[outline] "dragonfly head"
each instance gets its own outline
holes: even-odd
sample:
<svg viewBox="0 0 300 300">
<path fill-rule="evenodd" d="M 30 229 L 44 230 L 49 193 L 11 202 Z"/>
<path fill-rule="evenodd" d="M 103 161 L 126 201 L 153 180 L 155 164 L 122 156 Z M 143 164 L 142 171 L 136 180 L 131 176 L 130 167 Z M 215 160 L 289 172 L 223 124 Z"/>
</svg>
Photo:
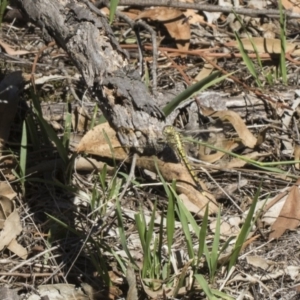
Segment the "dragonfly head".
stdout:
<svg viewBox="0 0 300 300">
<path fill-rule="evenodd" d="M 163 130 L 163 134 L 166 136 L 174 135 L 175 131 L 174 127 L 170 125 L 168 125 L 164 127 Z"/>
</svg>

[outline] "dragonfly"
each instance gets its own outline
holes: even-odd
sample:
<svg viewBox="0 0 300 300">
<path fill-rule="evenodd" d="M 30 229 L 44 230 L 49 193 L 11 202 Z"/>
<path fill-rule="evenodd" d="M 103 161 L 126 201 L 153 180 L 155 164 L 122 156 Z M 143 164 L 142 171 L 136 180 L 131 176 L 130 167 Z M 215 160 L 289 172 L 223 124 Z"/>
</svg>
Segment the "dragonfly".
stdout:
<svg viewBox="0 0 300 300">
<path fill-rule="evenodd" d="M 196 185 L 199 190 L 203 192 L 200 182 L 189 161 L 185 150 L 184 147 L 181 134 L 172 126 L 170 125 L 166 125 L 163 130 L 163 134 L 169 147 L 174 151 L 183 163 L 191 176 Z"/>
</svg>

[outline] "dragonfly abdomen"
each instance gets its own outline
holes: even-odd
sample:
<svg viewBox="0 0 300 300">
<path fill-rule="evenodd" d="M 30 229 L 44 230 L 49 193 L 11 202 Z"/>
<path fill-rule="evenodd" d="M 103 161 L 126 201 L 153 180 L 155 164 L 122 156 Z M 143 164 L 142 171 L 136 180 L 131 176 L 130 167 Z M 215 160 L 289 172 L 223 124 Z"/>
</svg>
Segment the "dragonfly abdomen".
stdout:
<svg viewBox="0 0 300 300">
<path fill-rule="evenodd" d="M 169 146 L 179 157 L 184 164 L 198 188 L 202 189 L 197 177 L 191 165 L 188 160 L 187 155 L 184 149 L 182 138 L 179 132 L 177 132 L 175 128 L 172 126 L 170 126 L 169 125 L 164 127 L 163 132 L 166 138 L 167 142 Z"/>
</svg>

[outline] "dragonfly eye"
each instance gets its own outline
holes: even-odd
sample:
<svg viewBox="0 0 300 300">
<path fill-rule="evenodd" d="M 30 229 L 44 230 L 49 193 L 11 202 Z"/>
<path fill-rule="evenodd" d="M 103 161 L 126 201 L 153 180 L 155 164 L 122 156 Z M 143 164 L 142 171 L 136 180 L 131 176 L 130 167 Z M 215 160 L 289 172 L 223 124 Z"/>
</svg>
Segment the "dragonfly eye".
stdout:
<svg viewBox="0 0 300 300">
<path fill-rule="evenodd" d="M 164 127 L 163 130 L 163 134 L 166 135 L 174 134 L 174 130 L 175 131 L 173 127 L 173 126 L 168 125 Z"/>
</svg>

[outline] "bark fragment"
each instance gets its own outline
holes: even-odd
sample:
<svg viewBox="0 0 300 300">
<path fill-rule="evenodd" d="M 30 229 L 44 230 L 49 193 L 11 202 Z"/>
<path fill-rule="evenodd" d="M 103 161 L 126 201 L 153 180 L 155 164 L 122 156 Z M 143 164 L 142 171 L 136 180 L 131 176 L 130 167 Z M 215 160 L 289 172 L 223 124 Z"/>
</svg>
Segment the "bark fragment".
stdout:
<svg viewBox="0 0 300 300">
<path fill-rule="evenodd" d="M 150 94 L 136 73 L 125 70 L 127 63 L 126 57 L 118 45 L 104 16 L 93 11 L 85 3 L 72 0 L 39 0 L 35 1 L 27 0 L 17 0 L 20 7 L 34 23 L 41 27 L 44 34 L 48 35 L 55 39 L 56 43 L 66 51 L 84 79 L 87 85 L 92 91 L 104 115 L 117 134 L 122 145 L 133 149 L 141 154 L 155 154 L 161 150 L 161 145 L 157 145 L 157 139 L 162 137 L 162 129 L 165 124 L 163 114 L 155 104 Z"/>
</svg>

